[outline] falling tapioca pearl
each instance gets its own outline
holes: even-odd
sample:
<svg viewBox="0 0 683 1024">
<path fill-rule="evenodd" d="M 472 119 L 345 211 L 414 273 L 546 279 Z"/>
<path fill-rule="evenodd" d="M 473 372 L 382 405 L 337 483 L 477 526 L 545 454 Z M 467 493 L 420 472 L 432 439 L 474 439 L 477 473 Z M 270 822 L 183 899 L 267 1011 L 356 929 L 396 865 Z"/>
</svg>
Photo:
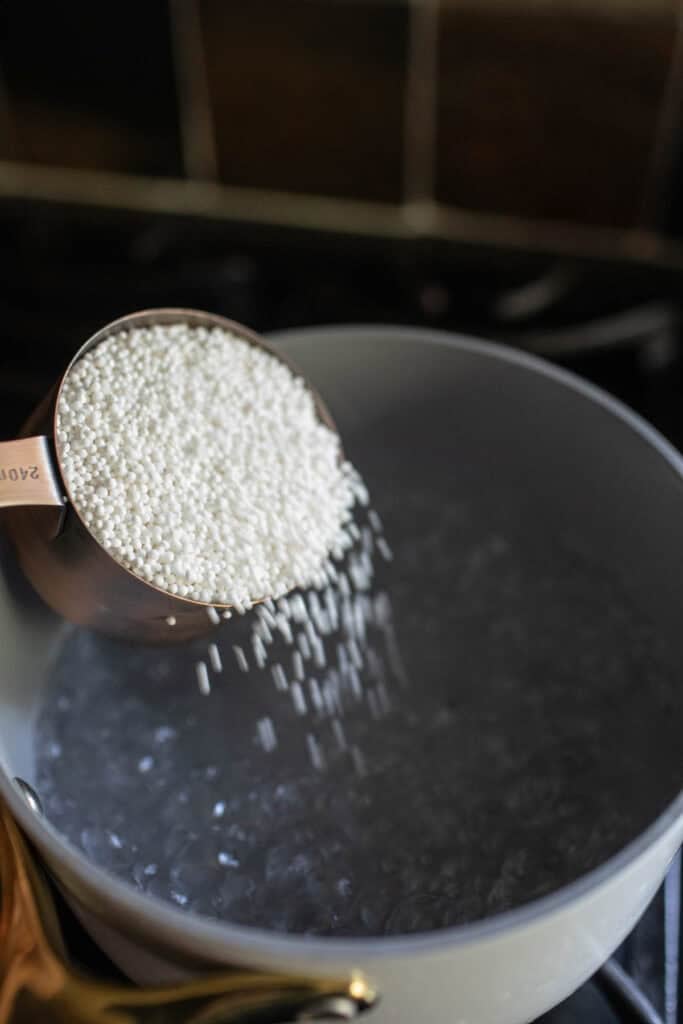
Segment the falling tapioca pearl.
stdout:
<svg viewBox="0 0 683 1024">
<path fill-rule="evenodd" d="M 301 657 L 307 660 L 311 658 L 311 650 L 309 640 L 305 633 L 299 633 L 297 637 L 297 643 Z"/>
<path fill-rule="evenodd" d="M 256 632 L 252 638 L 252 647 L 257 666 L 262 669 L 266 664 L 268 659 L 268 655 L 262 639 Z"/>
<path fill-rule="evenodd" d="M 278 663 L 271 667 L 271 672 L 276 688 L 281 691 L 286 691 L 288 688 L 288 682 L 282 665 Z"/>
<path fill-rule="evenodd" d="M 312 678 L 309 681 L 309 689 L 311 697 L 311 703 L 316 710 L 321 711 L 324 709 L 325 705 L 319 684 L 316 679 Z"/>
<path fill-rule="evenodd" d="M 377 546 L 381 554 L 386 561 L 390 561 L 393 560 L 393 554 L 385 538 L 380 536 L 377 541 Z"/>
<path fill-rule="evenodd" d="M 307 704 L 301 686 L 297 681 L 291 684 L 290 690 L 295 711 L 300 715 L 305 715 L 307 712 Z"/>
<path fill-rule="evenodd" d="M 313 646 L 313 656 L 314 662 L 317 668 L 323 668 L 326 666 L 327 662 L 325 655 L 325 650 L 323 642 L 320 638 L 316 637 Z"/>
<path fill-rule="evenodd" d="M 334 735 L 340 750 L 346 750 L 347 746 L 346 738 L 342 723 L 336 717 L 332 722 L 332 727 Z"/>
<path fill-rule="evenodd" d="M 317 739 L 312 733 L 308 733 L 306 739 L 310 760 L 312 765 L 316 771 L 323 771 L 325 768 L 325 760 L 323 752 Z"/>
<path fill-rule="evenodd" d="M 367 771 L 366 761 L 364 756 L 360 749 L 355 745 L 351 750 L 351 757 L 356 773 L 359 777 L 363 777 L 366 775 Z"/>
<path fill-rule="evenodd" d="M 201 661 L 196 664 L 196 670 L 197 682 L 200 693 L 205 696 L 209 695 L 211 691 L 211 686 L 207 667 L 205 662 Z"/>
<path fill-rule="evenodd" d="M 266 752 L 272 752 L 277 746 L 277 738 L 271 717 L 267 717 L 257 722 L 258 739 L 261 745 Z"/>
<path fill-rule="evenodd" d="M 383 529 L 382 521 L 381 518 L 375 509 L 370 509 L 368 513 L 368 519 L 373 529 L 376 533 L 381 533 Z"/>
<path fill-rule="evenodd" d="M 219 649 L 215 643 L 211 643 L 208 647 L 209 658 L 210 658 L 212 669 L 217 673 L 221 672 L 223 668 L 222 661 Z"/>
<path fill-rule="evenodd" d="M 342 714 L 342 708 L 338 684 L 337 686 L 333 677 L 325 681 L 323 688 L 323 697 L 324 705 L 329 715 Z"/>
<path fill-rule="evenodd" d="M 277 627 L 284 639 L 286 643 L 291 644 L 293 643 L 293 634 L 289 623 L 285 615 L 279 612 L 276 616 L 276 623 Z"/>
<path fill-rule="evenodd" d="M 237 663 L 241 671 L 248 672 L 249 668 L 248 662 L 242 648 L 237 645 L 233 645 L 233 649 Z"/>
<path fill-rule="evenodd" d="M 301 653 L 297 649 L 292 656 L 292 664 L 295 677 L 299 682 L 303 682 L 306 677 L 303 660 Z"/>
</svg>

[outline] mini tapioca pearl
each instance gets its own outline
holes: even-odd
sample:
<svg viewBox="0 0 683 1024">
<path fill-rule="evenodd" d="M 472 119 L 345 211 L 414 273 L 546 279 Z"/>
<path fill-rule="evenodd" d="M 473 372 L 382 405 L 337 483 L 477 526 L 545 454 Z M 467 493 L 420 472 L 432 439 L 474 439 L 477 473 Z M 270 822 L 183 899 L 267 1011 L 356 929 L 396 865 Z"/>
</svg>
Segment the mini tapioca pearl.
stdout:
<svg viewBox="0 0 683 1024">
<path fill-rule="evenodd" d="M 313 399 L 304 382 L 270 354 L 220 329 L 191 328 L 180 323 L 116 334 L 85 355 L 67 376 L 58 408 L 56 437 L 64 476 L 76 508 L 106 550 L 163 589 L 209 603 L 228 604 L 233 598 L 244 609 L 255 599 L 324 578 L 322 569 L 331 551 L 344 551 L 351 542 L 344 529 L 354 497 L 364 493 L 350 466 L 339 464 L 339 439 L 318 421 Z"/>
</svg>

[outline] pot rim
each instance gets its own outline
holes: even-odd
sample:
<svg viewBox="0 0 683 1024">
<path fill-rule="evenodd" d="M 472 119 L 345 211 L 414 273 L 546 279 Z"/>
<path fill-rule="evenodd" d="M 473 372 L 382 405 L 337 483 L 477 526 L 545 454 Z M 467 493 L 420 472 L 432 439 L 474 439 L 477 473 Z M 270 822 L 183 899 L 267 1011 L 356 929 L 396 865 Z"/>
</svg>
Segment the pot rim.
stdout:
<svg viewBox="0 0 683 1024">
<path fill-rule="evenodd" d="M 502 932 L 522 927 L 567 908 L 631 865 L 678 824 L 683 836 L 683 790 L 634 840 L 589 872 L 557 890 L 515 908 L 478 921 L 422 933 L 371 937 L 343 938 L 279 933 L 184 911 L 155 896 L 136 891 L 133 886 L 92 863 L 45 819 L 38 819 L 21 798 L 2 763 L 0 773 L 0 791 L 16 819 L 54 866 L 68 879 L 67 888 L 83 905 L 105 919 L 108 925 L 125 927 L 132 917 L 139 935 L 152 935 L 170 949 L 182 947 L 197 958 L 216 963 L 234 961 L 237 950 L 241 958 L 288 960 L 312 957 L 322 966 L 336 962 L 359 962 L 405 956 L 426 955 L 490 939 Z M 560 384 L 601 406 L 645 440 L 683 482 L 683 457 L 655 428 L 617 399 L 571 372 L 530 354 L 460 334 L 418 327 L 355 324 L 291 329 L 267 335 L 275 343 L 295 337 L 316 337 L 322 342 L 340 338 L 386 338 L 388 331 L 396 342 L 411 340 L 453 347 L 512 364 Z"/>
</svg>

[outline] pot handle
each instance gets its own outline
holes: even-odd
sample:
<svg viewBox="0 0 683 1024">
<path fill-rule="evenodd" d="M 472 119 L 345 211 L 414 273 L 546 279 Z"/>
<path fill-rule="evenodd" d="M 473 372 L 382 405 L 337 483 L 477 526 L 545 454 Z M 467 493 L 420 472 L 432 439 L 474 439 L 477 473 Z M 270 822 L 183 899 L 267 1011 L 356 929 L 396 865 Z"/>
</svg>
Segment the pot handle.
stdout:
<svg viewBox="0 0 683 1024">
<path fill-rule="evenodd" d="M 64 505 L 66 500 L 63 494 L 56 468 L 50 439 L 44 435 L 10 441 L 0 442 L 0 508 L 47 506 L 60 507 Z"/>
<path fill-rule="evenodd" d="M 163 1020 L 167 1024 L 246 1024 L 258 1020 L 260 1024 L 293 1024 L 298 1021 L 352 1021 L 376 1002 L 376 994 L 360 973 L 333 978 L 297 977 L 238 968 L 213 971 L 181 985 L 156 988 L 136 988 L 130 984 L 102 981 L 71 968 L 63 941 L 57 912 L 47 880 L 7 808 L 0 803 L 0 1024 L 84 1024 L 150 1024 Z"/>
</svg>

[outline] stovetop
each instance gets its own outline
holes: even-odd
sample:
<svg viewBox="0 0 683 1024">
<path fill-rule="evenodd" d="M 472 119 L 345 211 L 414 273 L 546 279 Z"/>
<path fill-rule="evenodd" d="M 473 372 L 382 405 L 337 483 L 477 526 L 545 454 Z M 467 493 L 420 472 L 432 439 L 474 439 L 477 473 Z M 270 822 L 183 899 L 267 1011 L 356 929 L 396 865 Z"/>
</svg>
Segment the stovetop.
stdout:
<svg viewBox="0 0 683 1024">
<path fill-rule="evenodd" d="M 642 413 L 679 447 L 683 447 L 683 362 L 680 351 L 683 271 L 619 260 L 566 258 L 553 253 L 437 246 L 416 240 L 402 242 L 344 238 L 201 219 L 3 200 L 0 204 L 0 315 L 3 321 L 0 354 L 0 439 L 10 438 L 56 377 L 70 354 L 101 324 L 132 310 L 167 305 L 210 309 L 264 331 L 307 324 L 376 322 L 417 324 L 497 339 L 553 358 L 606 388 Z M 649 910 L 615 956 L 567 1001 L 542 1018 L 545 1024 L 621 1024 L 632 1021 L 671 1024 L 683 1023 L 683 980 L 681 976 L 681 860 L 679 855 Z M 72 958 L 100 975 L 116 973 L 59 900 L 60 912 Z"/>
</svg>

